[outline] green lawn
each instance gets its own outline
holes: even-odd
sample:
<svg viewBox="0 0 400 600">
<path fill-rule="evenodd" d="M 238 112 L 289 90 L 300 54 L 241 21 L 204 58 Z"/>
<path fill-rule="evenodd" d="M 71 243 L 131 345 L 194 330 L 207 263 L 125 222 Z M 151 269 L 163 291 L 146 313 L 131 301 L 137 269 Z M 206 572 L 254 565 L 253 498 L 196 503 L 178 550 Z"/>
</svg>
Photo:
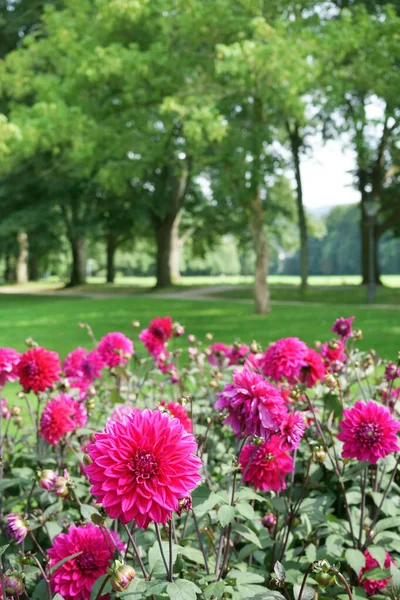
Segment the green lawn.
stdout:
<svg viewBox="0 0 400 600">
<path fill-rule="evenodd" d="M 90 342 L 84 329 L 78 326 L 79 322 L 89 322 L 98 338 L 110 331 L 118 330 L 131 334 L 131 321 L 138 319 L 144 327 L 153 316 L 170 314 L 186 326 L 186 331 L 202 337 L 208 332 L 213 332 L 216 340 L 231 342 L 238 338 L 247 343 L 256 338 L 263 346 L 282 336 L 299 336 L 310 344 L 317 339 L 329 339 L 331 325 L 336 317 L 355 315 L 357 326 L 363 329 L 365 338 L 358 346 L 364 349 L 375 348 L 383 357 L 395 359 L 400 348 L 400 312 L 396 310 L 387 310 L 338 304 L 334 306 L 274 306 L 271 314 L 264 316 L 254 314 L 251 303 L 232 303 L 217 301 L 169 300 L 136 296 L 99 299 L 11 295 L 0 295 L 0 307 L 2 318 L 0 324 L 0 345 L 15 347 L 20 350 L 24 349 L 24 340 L 28 337 L 34 338 L 39 344 L 58 351 L 63 356 L 78 345 L 88 346 Z"/>
<path fill-rule="evenodd" d="M 367 289 L 358 285 L 339 287 L 331 285 L 324 287 L 310 287 L 304 296 L 299 289 L 293 286 L 281 287 L 277 287 L 271 286 L 271 299 L 277 301 L 291 301 L 314 302 L 329 304 L 347 304 L 354 305 L 365 304 L 367 301 Z M 377 287 L 374 304 L 389 304 L 398 306 L 400 309 L 400 288 L 388 287 Z M 213 291 L 212 296 L 235 300 L 253 298 L 253 291 L 251 286 L 246 288 L 233 286 L 228 290 L 219 291 Z"/>
</svg>

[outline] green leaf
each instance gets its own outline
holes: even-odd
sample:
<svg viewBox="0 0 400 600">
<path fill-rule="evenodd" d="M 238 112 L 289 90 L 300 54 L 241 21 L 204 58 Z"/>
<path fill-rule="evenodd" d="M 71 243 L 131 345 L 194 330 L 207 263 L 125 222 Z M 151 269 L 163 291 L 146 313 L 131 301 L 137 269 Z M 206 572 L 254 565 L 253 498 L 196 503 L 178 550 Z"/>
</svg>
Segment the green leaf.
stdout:
<svg viewBox="0 0 400 600">
<path fill-rule="evenodd" d="M 330 534 L 326 539 L 326 551 L 329 556 L 338 557 L 342 556 L 343 548 L 343 537 L 336 534 Z"/>
<path fill-rule="evenodd" d="M 187 546 L 183 547 L 180 547 L 180 551 L 183 556 L 189 560 L 190 560 L 196 563 L 204 566 L 205 563 L 203 555 L 201 551 L 196 548 L 190 547 L 191 546 Z"/>
<path fill-rule="evenodd" d="M 313 600 L 315 593 L 315 591 L 311 588 L 307 586 L 305 586 L 302 593 L 301 600 Z M 298 600 L 299 595 L 301 587 L 302 586 L 298 584 L 294 584 L 293 591 L 295 600 Z"/>
<path fill-rule="evenodd" d="M 235 509 L 236 513 L 238 513 L 238 514 L 246 519 L 253 520 L 254 518 L 254 510 L 252 506 L 249 503 L 245 502 L 240 502 L 236 504 Z"/>
<path fill-rule="evenodd" d="M 358 576 L 361 570 L 365 565 L 365 557 L 363 553 L 359 550 L 355 549 L 347 549 L 345 553 L 345 558 L 347 562 L 356 574 Z"/>
<path fill-rule="evenodd" d="M 258 575 L 257 573 L 249 572 L 250 571 L 243 572 L 235 570 L 230 572 L 230 576 L 234 576 L 237 572 L 236 578 L 236 582 L 241 585 L 252 584 L 264 583 L 265 579 L 262 575 Z"/>
<path fill-rule="evenodd" d="M 53 600 L 64 600 L 64 597 L 62 596 L 58 593 L 54 596 L 53 595 Z"/>
<path fill-rule="evenodd" d="M 260 540 L 255 532 L 248 527 L 244 525 L 240 524 L 236 524 L 233 526 L 233 530 L 244 538 L 252 543 L 258 547 L 258 548 L 262 548 L 262 545 Z"/>
<path fill-rule="evenodd" d="M 362 580 L 369 579 L 376 581 L 385 579 L 391 577 L 391 573 L 389 568 L 385 568 L 377 567 L 375 568 L 365 572 L 362 577 Z"/>
<path fill-rule="evenodd" d="M 170 583 L 167 586 L 166 592 L 171 600 L 197 600 L 197 594 L 200 594 L 201 592 L 200 588 L 192 582 L 187 580 L 182 579 L 178 579 L 176 582 Z"/>
<path fill-rule="evenodd" d="M 391 563 L 390 566 L 390 570 L 392 578 L 391 582 L 393 586 L 396 590 L 400 590 L 400 570 L 395 564 Z"/>
<path fill-rule="evenodd" d="M 220 581 L 209 584 L 203 591 L 203 595 L 205 596 L 206 600 L 210 600 L 212 598 L 221 599 L 224 593 L 225 589 L 225 584 L 223 581 Z"/>
<path fill-rule="evenodd" d="M 158 542 L 155 542 L 153 546 L 149 549 L 148 555 L 149 567 L 152 574 L 165 575 L 165 567 L 162 558 Z M 174 565 L 179 552 L 181 551 L 180 545 L 172 544 L 172 553 L 173 557 L 172 561 Z M 168 564 L 169 561 L 169 543 L 164 541 L 162 544 L 163 551 Z"/>
<path fill-rule="evenodd" d="M 1 557 L 10 545 L 11 544 L 5 544 L 7 545 L 0 546 L 0 557 Z"/>
<path fill-rule="evenodd" d="M 368 551 L 374 559 L 378 561 L 378 564 L 382 567 L 384 567 L 384 563 L 386 558 L 386 550 L 383 548 L 379 546 L 374 546 L 374 545 L 368 547 Z"/>
<path fill-rule="evenodd" d="M 124 402 L 124 400 L 116 389 L 112 389 L 109 395 L 109 399 L 112 404 L 123 404 Z"/>
<path fill-rule="evenodd" d="M 46 583 L 44 579 L 41 579 L 34 589 L 32 597 L 32 600 L 43 600 L 47 595 L 47 587 Z"/>
<path fill-rule="evenodd" d="M 382 519 L 378 522 L 374 528 L 376 534 L 387 529 L 400 527 L 400 517 L 387 517 L 389 518 Z"/>
<path fill-rule="evenodd" d="M 256 500 L 262 502 L 266 502 L 266 498 L 264 498 L 249 488 L 241 488 L 235 497 L 235 502 L 239 502 L 243 500 Z"/>
<path fill-rule="evenodd" d="M 80 507 L 80 511 L 82 516 L 85 520 L 90 521 L 93 514 L 95 514 L 99 515 L 99 513 L 97 509 L 92 505 L 85 504 L 81 504 Z"/>
<path fill-rule="evenodd" d="M 227 505 L 223 505 L 219 508 L 218 513 L 218 519 L 222 526 L 224 527 L 226 526 L 234 520 L 235 510 L 233 506 Z"/>
<path fill-rule="evenodd" d="M 108 575 L 104 574 L 97 579 L 93 585 L 92 589 L 91 590 L 90 600 L 94 600 L 96 599 L 101 586 L 106 578 L 108 578 L 108 580 L 103 590 L 104 591 L 104 595 L 112 591 L 111 582 Z"/>
<path fill-rule="evenodd" d="M 51 574 L 55 574 L 54 573 L 57 569 L 68 561 L 73 559 L 82 554 L 82 551 L 80 551 L 69 556 L 65 557 L 61 560 L 51 567 L 50 572 Z"/>
<path fill-rule="evenodd" d="M 165 591 L 168 582 L 155 580 L 153 581 L 146 582 L 146 588 L 147 588 L 144 594 L 145 597 L 161 594 Z"/>
</svg>

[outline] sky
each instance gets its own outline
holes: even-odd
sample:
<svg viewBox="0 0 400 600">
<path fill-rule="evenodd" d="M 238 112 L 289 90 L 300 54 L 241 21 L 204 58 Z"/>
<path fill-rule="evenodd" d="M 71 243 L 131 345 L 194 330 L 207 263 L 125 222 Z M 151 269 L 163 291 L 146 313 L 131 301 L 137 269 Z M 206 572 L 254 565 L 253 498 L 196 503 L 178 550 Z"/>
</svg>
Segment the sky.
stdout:
<svg viewBox="0 0 400 600">
<path fill-rule="evenodd" d="M 315 208 L 343 204 L 355 203 L 359 201 L 359 194 L 354 187 L 351 170 L 355 168 L 355 161 L 354 152 L 350 149 L 343 148 L 343 144 L 337 140 L 328 141 L 324 145 L 318 137 L 308 140 L 311 146 L 308 156 L 302 158 L 301 167 L 302 171 L 304 204 L 309 208 Z"/>
</svg>

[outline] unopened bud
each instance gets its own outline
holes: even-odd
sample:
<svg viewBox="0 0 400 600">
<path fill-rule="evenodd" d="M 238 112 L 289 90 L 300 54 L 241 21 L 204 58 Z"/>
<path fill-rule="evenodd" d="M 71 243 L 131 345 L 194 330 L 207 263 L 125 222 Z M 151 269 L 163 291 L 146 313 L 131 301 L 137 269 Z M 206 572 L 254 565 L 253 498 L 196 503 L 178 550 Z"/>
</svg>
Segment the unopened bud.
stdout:
<svg viewBox="0 0 400 600">
<path fill-rule="evenodd" d="M 196 337 L 192 334 L 189 334 L 188 337 L 188 341 L 191 345 L 192 344 L 196 341 Z"/>
<path fill-rule="evenodd" d="M 9 596 L 15 597 L 16 596 L 21 596 L 25 591 L 24 583 L 20 574 L 16 572 L 11 574 L 4 577 L 4 585 L 6 593 Z"/>
<path fill-rule="evenodd" d="M 52 488 L 57 478 L 57 474 L 52 470 L 48 469 L 46 469 L 38 473 L 39 479 L 39 486 L 48 491 Z"/>
<path fill-rule="evenodd" d="M 218 382 L 215 380 L 211 380 L 209 384 L 211 388 L 212 387 L 213 388 L 217 388 L 218 386 Z"/>
<path fill-rule="evenodd" d="M 336 378 L 330 373 L 326 373 L 323 380 L 325 385 L 329 388 L 331 389 L 335 389 L 337 387 L 338 383 Z"/>
<path fill-rule="evenodd" d="M 83 457 L 83 463 L 85 466 L 89 466 L 93 462 L 91 458 L 88 454 L 85 454 Z"/>
<path fill-rule="evenodd" d="M 211 333 L 206 333 L 205 337 L 208 341 L 212 341 L 213 339 L 213 334 Z"/>
<path fill-rule="evenodd" d="M 313 449 L 312 458 L 315 462 L 321 463 L 325 461 L 326 456 L 326 452 L 324 448 L 318 446 Z"/>
<path fill-rule="evenodd" d="M 128 589 L 131 582 L 135 577 L 136 575 L 134 568 L 129 565 L 125 564 L 118 560 L 116 560 L 108 571 L 111 577 L 110 578 L 111 585 L 113 590 L 119 592 L 124 591 Z"/>
<path fill-rule="evenodd" d="M 132 323 L 132 327 L 135 329 L 141 328 L 140 327 L 140 322 L 138 320 L 134 320 Z"/>
<path fill-rule="evenodd" d="M 363 338 L 363 333 L 361 329 L 354 329 L 353 332 L 352 337 L 356 340 L 362 340 Z"/>
<path fill-rule="evenodd" d="M 89 411 L 94 409 L 96 405 L 96 402 L 94 398 L 95 397 L 91 397 L 87 399 L 85 405 L 87 410 L 89 410 Z"/>
<path fill-rule="evenodd" d="M 21 413 L 21 408 L 18 406 L 13 406 L 11 409 L 11 415 L 15 417 L 20 415 Z"/>
</svg>

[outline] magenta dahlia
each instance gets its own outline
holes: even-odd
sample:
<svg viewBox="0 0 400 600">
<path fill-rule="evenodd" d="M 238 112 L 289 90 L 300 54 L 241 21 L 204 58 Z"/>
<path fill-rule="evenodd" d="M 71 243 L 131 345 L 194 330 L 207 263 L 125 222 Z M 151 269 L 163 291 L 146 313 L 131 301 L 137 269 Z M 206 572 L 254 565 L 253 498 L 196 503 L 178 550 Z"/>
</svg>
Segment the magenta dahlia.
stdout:
<svg viewBox="0 0 400 600">
<path fill-rule="evenodd" d="M 63 369 L 66 376 L 69 380 L 72 387 L 77 387 L 83 389 L 85 389 L 93 383 L 94 379 L 101 378 L 101 371 L 104 366 L 104 363 L 97 349 L 90 352 L 83 348 L 79 347 L 69 354 L 68 354 L 63 364 Z"/>
<path fill-rule="evenodd" d="M 352 317 L 346 318 L 341 317 L 336 320 L 331 330 L 338 335 L 344 340 L 345 340 L 352 335 L 352 324 L 355 318 L 353 315 Z"/>
<path fill-rule="evenodd" d="M 344 420 L 339 424 L 342 430 L 338 435 L 338 439 L 344 442 L 342 453 L 343 458 L 355 458 L 361 461 L 368 461 L 375 465 L 379 458 L 383 458 L 389 454 L 400 450 L 397 437 L 397 433 L 400 428 L 400 423 L 392 418 L 389 409 L 372 401 L 365 402 L 357 401 L 353 408 L 344 410 Z"/>
<path fill-rule="evenodd" d="M 28 523 L 21 516 L 17 514 L 12 513 L 7 515 L 7 532 L 10 537 L 14 539 L 20 544 L 25 538 L 29 530 Z"/>
<path fill-rule="evenodd" d="M 259 374 L 245 368 L 241 371 L 234 371 L 232 384 L 228 384 L 218 395 L 218 398 L 214 405 L 214 409 L 228 410 L 228 415 L 224 422 L 230 425 L 237 436 L 257 435 L 264 438 L 279 430 L 280 424 L 288 412 L 280 392 Z"/>
<path fill-rule="evenodd" d="M 18 367 L 20 360 L 21 354 L 11 348 L 0 348 L 0 388 L 4 387 L 7 382 L 15 381 L 18 377 Z"/>
<path fill-rule="evenodd" d="M 51 445 L 57 444 L 63 436 L 72 431 L 85 425 L 87 420 L 87 415 L 85 407 L 75 399 L 66 394 L 61 394 L 48 402 L 44 408 L 40 422 L 40 435 Z"/>
<path fill-rule="evenodd" d="M 293 412 L 288 413 L 281 423 L 280 428 L 280 432 L 282 436 L 282 444 L 283 448 L 290 451 L 298 448 L 303 437 L 306 427 L 303 416 L 300 412 Z"/>
<path fill-rule="evenodd" d="M 185 498 L 201 479 L 199 472 L 202 462 L 195 454 L 197 444 L 193 435 L 186 432 L 179 420 L 161 412 L 146 409 L 125 417 L 122 422 L 109 422 L 102 433 L 96 433 L 94 442 L 88 446 L 88 453 L 93 462 L 84 469 L 92 486 L 91 492 L 102 504 L 111 518 L 119 518 L 125 524 L 134 520 L 139 528 L 147 528 L 150 522 L 165 523 L 178 508 L 180 499 Z"/>
<path fill-rule="evenodd" d="M 364 550 L 364 554 L 366 558 L 365 565 L 361 570 L 359 574 L 359 583 L 363 588 L 367 595 L 371 596 L 376 594 L 380 590 L 385 588 L 390 581 L 391 577 L 386 578 L 378 580 L 374 579 L 363 578 L 364 574 L 373 569 L 380 567 L 379 563 L 376 559 L 372 557 L 368 550 Z M 395 562 L 387 551 L 384 563 L 384 568 L 390 568 L 390 564 Z"/>
<path fill-rule="evenodd" d="M 399 368 L 392 362 L 390 362 L 386 367 L 385 372 L 386 380 L 388 381 L 392 381 L 399 377 L 400 377 L 400 368 Z"/>
<path fill-rule="evenodd" d="M 160 407 L 161 411 L 168 412 L 172 417 L 176 418 L 180 421 L 186 432 L 191 433 L 192 431 L 192 422 L 188 415 L 185 407 L 181 404 L 177 402 L 172 401 L 168 403 L 161 401 L 158 406 Z"/>
<path fill-rule="evenodd" d="M 345 361 L 346 357 L 344 350 L 345 350 L 345 343 L 341 340 L 332 340 L 321 345 L 321 355 L 324 361 L 327 366 L 336 361 Z"/>
<path fill-rule="evenodd" d="M 243 344 L 239 345 L 233 344 L 228 350 L 226 355 L 229 361 L 229 366 L 244 364 L 245 358 L 249 351 L 249 347 Z"/>
<path fill-rule="evenodd" d="M 110 368 L 125 365 L 134 352 L 133 343 L 127 336 L 119 332 L 112 332 L 104 336 L 100 341 L 97 348 L 98 354 L 103 362 L 104 365 Z"/>
<path fill-rule="evenodd" d="M 325 373 L 325 366 L 323 361 L 321 357 L 314 349 L 308 348 L 305 356 L 303 362 L 300 372 L 299 377 L 300 382 L 304 383 L 309 388 L 314 387 L 318 381 L 322 381 L 324 377 Z"/>
<path fill-rule="evenodd" d="M 36 393 L 43 392 L 47 389 L 52 387 L 55 382 L 59 380 L 60 370 L 60 361 L 57 353 L 41 347 L 36 347 L 28 350 L 22 354 L 18 367 L 18 374 L 20 383 L 25 391 L 32 391 Z"/>
<path fill-rule="evenodd" d="M 211 365 L 222 367 L 227 361 L 227 355 L 229 351 L 229 347 L 223 343 L 217 342 L 209 346 L 208 351 L 208 360 Z"/>
<path fill-rule="evenodd" d="M 173 328 L 171 316 L 166 317 L 157 317 L 150 322 L 149 327 L 140 333 L 139 338 L 143 343 L 150 354 L 156 356 L 165 351 L 165 344 L 172 336 Z"/>
<path fill-rule="evenodd" d="M 288 337 L 290 338 L 282 338 L 268 347 L 264 355 L 263 368 L 264 375 L 269 377 L 278 382 L 282 381 L 285 379 L 290 383 L 297 383 L 301 369 L 304 364 L 308 349 L 305 343 L 297 338 Z"/>
<path fill-rule="evenodd" d="M 92 587 L 97 579 L 106 573 L 116 552 L 123 552 L 126 548 L 115 532 L 102 527 L 98 527 L 87 522 L 85 526 L 71 526 L 67 534 L 61 533 L 54 538 L 53 547 L 47 551 L 50 558 L 50 567 L 70 556 L 79 552 L 79 556 L 68 560 L 55 570 L 51 577 L 51 587 L 54 593 L 59 593 L 66 600 L 88 600 L 91 596 Z"/>
<path fill-rule="evenodd" d="M 239 461 L 243 474 L 243 481 L 251 484 L 256 489 L 267 491 L 279 491 L 286 488 L 285 475 L 293 471 L 294 467 L 293 459 L 288 452 L 283 449 L 281 443 L 280 436 L 272 436 L 269 441 L 264 441 L 261 445 L 249 444 L 245 445 L 242 450 L 239 457 Z"/>
<path fill-rule="evenodd" d="M 133 414 L 137 412 L 140 412 L 140 408 L 134 407 L 130 405 L 118 405 L 114 410 L 108 420 L 108 422 L 111 421 L 122 422 L 124 417 L 128 415 Z"/>
</svg>

